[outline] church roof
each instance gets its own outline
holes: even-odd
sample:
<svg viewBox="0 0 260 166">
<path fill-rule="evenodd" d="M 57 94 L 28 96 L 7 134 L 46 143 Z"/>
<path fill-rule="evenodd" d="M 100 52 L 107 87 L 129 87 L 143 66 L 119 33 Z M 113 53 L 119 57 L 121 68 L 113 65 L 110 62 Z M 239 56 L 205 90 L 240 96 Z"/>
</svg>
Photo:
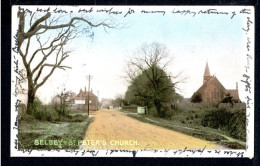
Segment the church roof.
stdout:
<svg viewBox="0 0 260 166">
<path fill-rule="evenodd" d="M 207 61 L 205 69 L 204 76 L 210 76 L 210 71 L 209 70 L 208 63 Z"/>
<path fill-rule="evenodd" d="M 219 80 L 218 81 L 217 77 L 213 76 L 205 82 L 197 91 L 198 92 L 199 92 L 206 88 L 208 85 L 214 83 L 212 82 L 216 82 L 219 86 L 219 88 L 226 90 L 225 89 L 224 87 Z"/>
</svg>

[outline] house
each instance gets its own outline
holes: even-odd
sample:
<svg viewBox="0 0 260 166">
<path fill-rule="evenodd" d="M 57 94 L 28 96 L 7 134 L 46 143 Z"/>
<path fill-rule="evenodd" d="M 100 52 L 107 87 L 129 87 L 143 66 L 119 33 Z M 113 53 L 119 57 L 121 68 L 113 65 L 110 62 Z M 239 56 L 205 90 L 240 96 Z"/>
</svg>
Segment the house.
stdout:
<svg viewBox="0 0 260 166">
<path fill-rule="evenodd" d="M 231 95 L 233 100 L 238 102 L 239 100 L 238 88 L 238 84 L 236 82 L 236 89 L 225 89 L 225 88 L 217 78 L 215 75 L 211 76 L 210 73 L 209 67 L 207 62 L 206 65 L 203 78 L 203 85 L 195 92 L 201 94 L 202 100 L 204 102 L 220 102 L 224 99 L 227 94 L 229 94 Z"/>
<path fill-rule="evenodd" d="M 92 90 L 90 91 L 86 91 L 86 87 L 84 92 L 83 90 L 82 92 L 82 89 L 80 89 L 80 92 L 71 99 L 72 103 L 73 103 L 71 108 L 77 110 L 87 110 L 88 108 L 88 98 L 89 100 L 89 110 L 98 110 L 98 97 L 94 94 Z"/>
<path fill-rule="evenodd" d="M 69 104 L 71 104 L 72 99 L 75 95 L 76 97 L 76 93 L 72 92 L 68 93 L 67 93 L 66 97 L 64 96 L 62 97 L 65 97 L 65 102 Z M 60 104 L 61 100 L 61 95 L 57 95 L 53 97 L 51 101 L 52 103 L 56 104 Z"/>
</svg>

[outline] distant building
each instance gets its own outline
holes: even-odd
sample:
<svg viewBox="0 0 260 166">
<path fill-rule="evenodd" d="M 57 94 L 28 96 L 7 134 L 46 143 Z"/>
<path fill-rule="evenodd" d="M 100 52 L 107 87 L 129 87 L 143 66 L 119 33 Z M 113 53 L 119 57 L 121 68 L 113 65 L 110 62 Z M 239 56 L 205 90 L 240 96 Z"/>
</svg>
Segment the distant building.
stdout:
<svg viewBox="0 0 260 166">
<path fill-rule="evenodd" d="M 89 110 L 98 110 L 98 98 L 92 91 L 92 90 L 88 92 L 88 90 L 87 92 L 85 87 L 85 91 L 82 91 L 82 89 L 80 89 L 80 92 L 71 99 L 73 103 L 72 105 L 72 109 L 83 110 L 87 110 L 88 106 L 88 95 L 89 97 Z"/>
<path fill-rule="evenodd" d="M 66 97 L 65 102 L 70 105 L 71 103 L 72 105 L 72 99 L 75 95 L 76 97 L 76 93 L 73 92 L 69 94 L 70 95 Z M 57 95 L 53 97 L 51 101 L 52 103 L 56 104 L 60 104 L 61 100 L 61 99 L 60 95 Z"/>
<path fill-rule="evenodd" d="M 206 65 L 203 78 L 203 85 L 198 89 L 196 93 L 200 93 L 202 98 L 202 101 L 205 102 L 219 102 L 223 100 L 225 96 L 225 95 L 229 93 L 233 98 L 232 99 L 236 101 L 239 101 L 238 89 L 238 85 L 236 82 L 236 89 L 225 89 L 224 87 L 217 78 L 215 75 L 211 76 L 210 73 L 209 67 L 207 62 Z"/>
<path fill-rule="evenodd" d="M 112 105 L 112 99 L 102 98 L 101 103 L 101 108 L 110 108 Z"/>
</svg>

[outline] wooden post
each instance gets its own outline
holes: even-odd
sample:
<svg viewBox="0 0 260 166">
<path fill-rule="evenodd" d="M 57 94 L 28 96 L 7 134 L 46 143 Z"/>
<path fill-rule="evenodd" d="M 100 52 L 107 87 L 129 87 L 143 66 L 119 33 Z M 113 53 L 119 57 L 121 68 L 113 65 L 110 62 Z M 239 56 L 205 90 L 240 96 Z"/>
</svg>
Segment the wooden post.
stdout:
<svg viewBox="0 0 260 166">
<path fill-rule="evenodd" d="M 88 108 L 88 117 L 89 115 L 89 97 L 90 85 L 90 76 L 89 74 L 89 79 L 88 92 L 88 102 L 87 100 Z"/>
</svg>

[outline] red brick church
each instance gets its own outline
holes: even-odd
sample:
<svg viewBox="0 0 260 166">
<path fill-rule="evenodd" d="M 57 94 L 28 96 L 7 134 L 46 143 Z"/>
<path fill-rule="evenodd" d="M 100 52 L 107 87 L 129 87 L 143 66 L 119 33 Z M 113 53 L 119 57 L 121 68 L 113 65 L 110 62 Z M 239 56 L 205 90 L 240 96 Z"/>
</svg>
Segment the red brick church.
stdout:
<svg viewBox="0 0 260 166">
<path fill-rule="evenodd" d="M 236 82 L 236 89 L 225 89 L 225 88 L 220 82 L 217 78 L 217 77 L 213 75 L 213 76 L 210 75 L 210 71 L 209 68 L 208 63 L 206 63 L 205 72 L 204 71 L 203 81 L 203 85 L 198 89 L 196 93 L 200 93 L 202 98 L 202 101 L 205 102 L 220 102 L 224 98 L 226 94 L 231 94 L 229 95 L 233 97 L 232 99 L 235 101 L 239 101 L 238 89 L 238 85 Z"/>
</svg>

